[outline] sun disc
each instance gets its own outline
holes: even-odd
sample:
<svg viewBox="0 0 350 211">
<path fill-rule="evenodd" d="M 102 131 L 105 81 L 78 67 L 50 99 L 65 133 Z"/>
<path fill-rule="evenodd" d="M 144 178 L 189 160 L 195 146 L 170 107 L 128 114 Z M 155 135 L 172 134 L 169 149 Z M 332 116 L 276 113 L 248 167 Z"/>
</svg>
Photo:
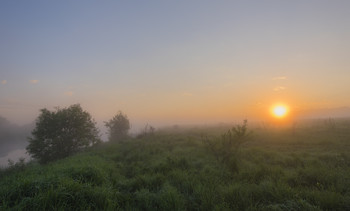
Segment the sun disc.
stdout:
<svg viewBox="0 0 350 211">
<path fill-rule="evenodd" d="M 278 105 L 274 107 L 273 108 L 272 112 L 275 117 L 281 118 L 285 116 L 287 114 L 288 110 L 286 106 L 282 105 Z"/>
</svg>

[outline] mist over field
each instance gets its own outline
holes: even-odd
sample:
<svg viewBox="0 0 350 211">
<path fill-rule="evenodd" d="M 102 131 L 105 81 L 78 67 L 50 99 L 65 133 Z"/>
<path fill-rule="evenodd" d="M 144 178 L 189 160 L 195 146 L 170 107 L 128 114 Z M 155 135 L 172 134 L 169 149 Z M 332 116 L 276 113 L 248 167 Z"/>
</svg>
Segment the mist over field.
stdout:
<svg viewBox="0 0 350 211">
<path fill-rule="evenodd" d="M 8 160 L 16 161 L 23 157 L 27 161 L 31 160 L 30 156 L 25 149 L 28 144 L 28 139 L 31 135 L 31 133 L 35 126 L 34 120 L 32 124 L 19 126 L 11 123 L 4 118 L 0 117 L 0 166 L 4 167 L 8 165 Z M 331 119 L 331 120 L 343 123 L 349 122 L 350 126 L 349 108 L 344 107 L 337 109 L 328 109 L 309 112 L 306 115 L 292 121 L 279 126 L 279 123 L 262 119 L 250 121 L 250 127 L 254 129 L 268 126 L 277 127 L 288 127 L 292 128 L 295 123 L 300 127 L 312 127 L 321 126 L 319 127 L 327 126 L 327 120 Z M 197 122 L 193 121 L 163 122 L 157 122 L 152 125 L 159 129 L 168 128 L 180 128 L 184 129 L 189 128 L 197 128 L 228 127 L 237 124 L 242 121 L 238 119 L 233 119 L 230 121 L 215 121 Z M 134 124 L 132 122 L 132 127 L 129 134 L 134 137 L 141 133 L 149 123 L 143 124 L 144 123 Z M 101 121 L 98 125 L 101 138 L 104 142 L 108 141 L 108 134 L 106 128 Z"/>
<path fill-rule="evenodd" d="M 7 159 L 17 160 L 21 157 L 30 158 L 24 153 L 26 152 L 25 148 L 28 144 L 27 136 L 30 136 L 31 132 L 34 128 L 34 124 L 19 126 L 9 122 L 9 121 L 2 117 L 0 117 L 0 147 L 1 145 L 0 152 L 0 166 L 6 166 L 8 162 Z"/>
<path fill-rule="evenodd" d="M 129 1 L 104 1 L 76 0 L 45 1 L 3 0 L 0 4 L 0 210 L 274 210 L 350 210 L 350 70 L 350 1 L 344 0 L 273 0 Z"/>
</svg>

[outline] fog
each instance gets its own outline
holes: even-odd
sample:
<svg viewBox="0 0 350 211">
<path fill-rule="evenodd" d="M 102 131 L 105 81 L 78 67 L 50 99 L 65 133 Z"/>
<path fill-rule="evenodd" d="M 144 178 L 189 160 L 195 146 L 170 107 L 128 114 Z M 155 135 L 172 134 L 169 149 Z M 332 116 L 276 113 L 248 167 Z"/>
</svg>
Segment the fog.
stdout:
<svg viewBox="0 0 350 211">
<path fill-rule="evenodd" d="M 27 162 L 30 158 L 25 149 L 28 144 L 28 138 L 35 126 L 35 119 L 26 121 L 21 123 L 21 121 L 15 123 L 14 119 L 10 121 L 0 115 L 0 166 L 7 166 L 9 159 L 15 162 L 17 162 L 19 158 L 25 158 Z M 138 119 L 133 116 L 129 117 L 131 125 L 130 135 L 134 136 L 141 132 L 147 124 L 157 129 L 166 127 L 181 126 L 187 127 L 196 126 L 204 126 L 217 125 L 221 123 L 235 124 L 247 118 L 251 126 L 256 122 L 257 123 L 261 121 L 267 121 L 264 119 L 258 119 L 248 116 L 239 118 L 213 119 L 190 119 L 192 118 L 184 119 L 179 118 L 177 119 Z M 323 118 L 335 118 L 350 117 L 350 107 L 339 107 L 339 108 L 312 110 L 299 111 L 292 119 L 293 122 L 298 122 L 299 120 Z M 100 131 L 100 136 L 103 141 L 107 141 L 108 137 L 107 130 L 103 123 L 109 119 L 98 118 L 96 119 L 97 125 Z M 32 122 L 29 125 L 28 122 Z"/>
<path fill-rule="evenodd" d="M 21 158 L 25 158 L 25 161 L 29 161 L 30 159 L 30 155 L 27 154 L 25 149 L 17 149 L 10 152 L 5 156 L 0 158 L 0 167 L 4 167 L 8 166 L 9 160 L 16 162 Z"/>
<path fill-rule="evenodd" d="M 25 154 L 26 150 L 25 149 L 28 143 L 27 138 L 30 134 L 33 128 L 34 128 L 34 124 L 30 124 L 19 126 L 10 122 L 5 118 L 0 116 L 0 166 L 7 165 L 9 159 L 16 161 L 22 157 L 29 159 L 29 156 Z"/>
</svg>

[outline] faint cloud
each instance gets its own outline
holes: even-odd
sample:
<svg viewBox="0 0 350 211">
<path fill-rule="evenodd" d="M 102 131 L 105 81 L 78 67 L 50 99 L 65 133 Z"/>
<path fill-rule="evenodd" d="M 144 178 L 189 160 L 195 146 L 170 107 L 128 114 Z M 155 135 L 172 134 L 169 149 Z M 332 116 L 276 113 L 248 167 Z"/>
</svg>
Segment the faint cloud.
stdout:
<svg viewBox="0 0 350 211">
<path fill-rule="evenodd" d="M 38 80 L 30 80 L 30 83 L 32 84 L 36 84 L 40 81 Z"/>
<path fill-rule="evenodd" d="M 273 77 L 272 80 L 285 80 L 288 78 L 285 76 L 280 76 L 276 77 Z"/>
<path fill-rule="evenodd" d="M 65 97 L 66 96 L 70 96 L 69 97 L 73 96 L 74 93 L 71 91 L 66 91 L 68 92 L 64 92 Z"/>
<path fill-rule="evenodd" d="M 7 80 L 2 80 L 1 83 L 2 84 L 4 85 L 7 84 Z"/>
<path fill-rule="evenodd" d="M 280 86 L 276 87 L 273 89 L 273 90 L 277 92 L 282 91 L 286 89 L 286 87 Z"/>
<path fill-rule="evenodd" d="M 181 95 L 188 97 L 193 96 L 193 94 L 188 92 L 186 92 Z"/>
</svg>

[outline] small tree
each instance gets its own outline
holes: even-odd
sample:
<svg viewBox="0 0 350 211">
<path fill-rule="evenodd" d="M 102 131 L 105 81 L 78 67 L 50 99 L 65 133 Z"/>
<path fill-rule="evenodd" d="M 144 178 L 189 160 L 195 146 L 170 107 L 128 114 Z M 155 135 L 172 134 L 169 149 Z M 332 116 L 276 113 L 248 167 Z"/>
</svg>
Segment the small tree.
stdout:
<svg viewBox="0 0 350 211">
<path fill-rule="evenodd" d="M 119 141 L 125 139 L 127 136 L 128 138 L 128 132 L 130 129 L 130 123 L 128 117 L 120 111 L 119 111 L 117 115 L 115 115 L 112 119 L 107 122 L 105 122 L 105 125 L 108 129 L 109 137 L 109 141 Z"/>
<path fill-rule="evenodd" d="M 98 128 L 97 130 L 96 124 L 89 113 L 83 110 L 78 103 L 67 108 L 61 109 L 57 108 L 56 111 L 50 111 L 46 109 L 42 109 L 40 114 L 36 121 L 36 127 L 32 132 L 32 137 L 29 137 L 29 144 L 26 149 L 34 158 L 38 159 L 40 163 L 47 163 L 47 162 L 63 158 L 71 155 L 85 148 L 96 144 L 100 142 Z"/>
</svg>

